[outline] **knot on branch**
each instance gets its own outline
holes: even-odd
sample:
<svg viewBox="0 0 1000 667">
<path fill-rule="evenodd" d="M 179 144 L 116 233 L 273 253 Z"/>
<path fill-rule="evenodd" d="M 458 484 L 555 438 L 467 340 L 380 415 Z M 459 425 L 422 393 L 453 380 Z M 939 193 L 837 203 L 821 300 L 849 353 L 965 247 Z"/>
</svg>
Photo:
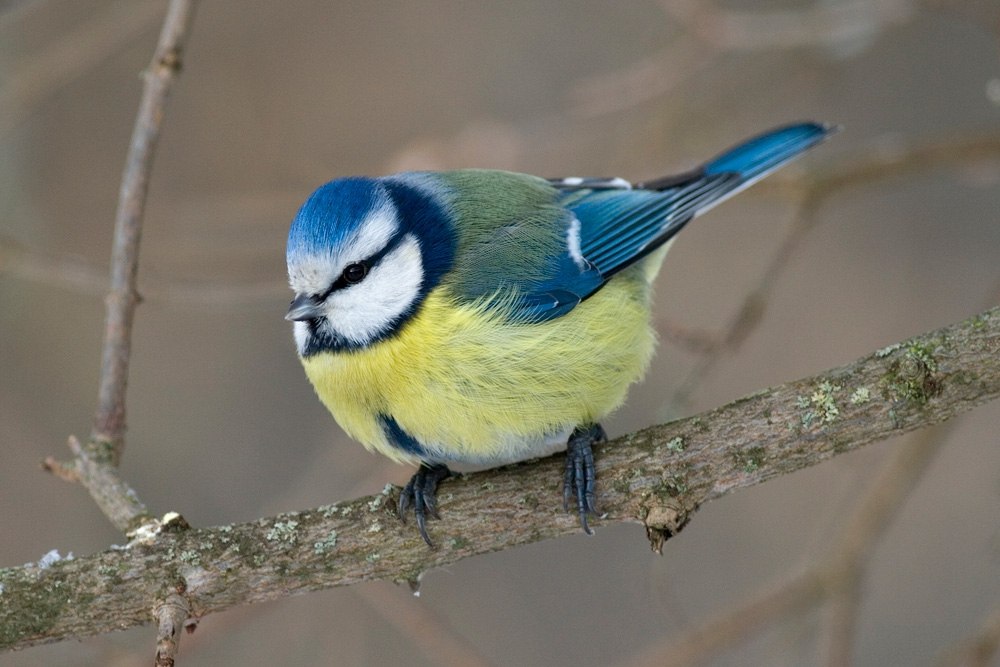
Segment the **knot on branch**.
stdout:
<svg viewBox="0 0 1000 667">
<path fill-rule="evenodd" d="M 906 401 L 921 407 L 927 404 L 931 398 L 941 393 L 943 385 L 935 355 L 937 350 L 932 344 L 924 342 L 916 342 L 907 346 L 902 355 L 891 363 L 884 377 L 884 385 L 887 397 L 895 401 Z"/>
<path fill-rule="evenodd" d="M 692 512 L 676 504 L 669 502 L 655 505 L 646 508 L 645 515 L 643 522 L 652 551 L 661 556 L 664 543 L 683 529 L 690 520 Z"/>
<path fill-rule="evenodd" d="M 172 48 L 161 53 L 156 61 L 156 68 L 170 74 L 175 74 L 181 71 L 182 65 L 181 51 L 180 48 Z"/>
</svg>

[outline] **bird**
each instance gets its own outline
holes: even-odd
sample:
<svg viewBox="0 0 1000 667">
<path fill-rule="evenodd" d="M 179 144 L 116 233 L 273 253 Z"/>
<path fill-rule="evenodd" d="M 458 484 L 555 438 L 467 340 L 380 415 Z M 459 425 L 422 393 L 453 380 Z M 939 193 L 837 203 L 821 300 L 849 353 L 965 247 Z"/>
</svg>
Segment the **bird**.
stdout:
<svg viewBox="0 0 1000 667">
<path fill-rule="evenodd" d="M 600 422 L 623 403 L 629 387 L 643 376 L 653 355 L 656 336 L 651 324 L 651 288 L 675 236 L 687 223 L 824 141 L 839 128 L 813 121 L 781 126 L 741 143 L 690 171 L 635 184 L 621 178 L 548 178 L 490 169 L 408 172 L 385 176 L 337 178 L 316 189 L 296 213 L 289 230 L 286 257 L 292 300 L 287 312 L 299 358 L 318 397 L 346 433 L 368 449 L 419 468 L 400 492 L 397 507 L 401 521 L 414 514 L 420 537 L 433 548 L 426 521 L 440 518 L 436 491 L 457 463 L 491 467 L 566 450 L 562 483 L 563 509 L 576 512 L 583 532 L 592 533 L 587 516 L 598 514 L 593 446 L 607 439 Z"/>
</svg>

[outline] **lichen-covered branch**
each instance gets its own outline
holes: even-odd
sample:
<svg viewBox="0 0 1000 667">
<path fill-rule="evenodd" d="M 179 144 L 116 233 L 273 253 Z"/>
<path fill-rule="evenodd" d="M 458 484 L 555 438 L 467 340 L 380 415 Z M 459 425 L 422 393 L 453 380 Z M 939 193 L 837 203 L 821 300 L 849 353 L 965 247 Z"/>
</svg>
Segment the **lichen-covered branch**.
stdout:
<svg viewBox="0 0 1000 667">
<path fill-rule="evenodd" d="M 440 489 L 441 521 L 431 524 L 438 549 L 428 549 L 411 526 L 401 526 L 394 512 L 394 490 L 325 507 L 216 528 L 187 529 L 182 521 L 164 521 L 160 532 L 117 549 L 40 568 L 32 566 L 0 570 L 0 649 L 21 648 L 40 643 L 106 632 L 151 622 L 151 610 L 172 595 L 182 594 L 194 618 L 244 604 L 374 579 L 415 582 L 424 571 L 470 557 L 579 531 L 577 521 L 560 509 L 561 456 L 452 479 Z M 644 525 L 654 549 L 683 526 L 701 503 L 883 439 L 942 421 L 1000 395 L 1000 307 L 963 321 L 878 351 L 847 366 L 762 391 L 709 412 L 624 436 L 597 449 L 600 503 L 608 516 L 601 523 L 632 522 Z"/>
</svg>

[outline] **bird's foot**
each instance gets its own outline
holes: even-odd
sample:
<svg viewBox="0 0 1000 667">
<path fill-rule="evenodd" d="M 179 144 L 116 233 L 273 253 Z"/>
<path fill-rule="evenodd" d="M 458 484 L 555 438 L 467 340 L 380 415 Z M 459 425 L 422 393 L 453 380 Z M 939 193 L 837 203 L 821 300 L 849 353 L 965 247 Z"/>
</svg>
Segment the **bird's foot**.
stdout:
<svg viewBox="0 0 1000 667">
<path fill-rule="evenodd" d="M 443 464 L 428 465 L 422 463 L 419 468 L 401 492 L 398 503 L 398 511 L 400 519 L 405 523 L 407 514 L 412 506 L 415 515 L 420 535 L 429 546 L 434 546 L 427 533 L 425 525 L 428 516 L 435 519 L 439 519 L 436 502 L 437 484 L 451 475 L 451 471 Z"/>
<path fill-rule="evenodd" d="M 591 513 L 598 515 L 599 513 L 596 507 L 596 476 L 592 445 L 607 440 L 605 432 L 599 424 L 577 427 L 568 439 L 567 454 L 564 473 L 563 498 L 564 511 L 569 511 L 570 500 L 575 497 L 577 511 L 582 528 L 588 534 L 593 534 L 587 523 L 587 515 Z"/>
</svg>

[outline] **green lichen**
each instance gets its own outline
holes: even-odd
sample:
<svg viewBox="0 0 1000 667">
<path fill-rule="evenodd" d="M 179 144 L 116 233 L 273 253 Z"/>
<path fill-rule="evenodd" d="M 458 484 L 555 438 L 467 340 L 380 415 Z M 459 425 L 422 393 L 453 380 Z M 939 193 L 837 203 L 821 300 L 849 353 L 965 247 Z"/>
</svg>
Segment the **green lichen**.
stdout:
<svg viewBox="0 0 1000 667">
<path fill-rule="evenodd" d="M 738 451 L 733 453 L 733 460 L 736 466 L 746 473 L 750 474 L 756 472 L 763 464 L 766 459 L 766 452 L 763 447 L 752 447 L 745 450 Z"/>
<path fill-rule="evenodd" d="M 365 558 L 366 562 L 373 564 L 377 562 L 382 558 L 380 553 L 373 552 L 366 555 Z"/>
<path fill-rule="evenodd" d="M 972 325 L 973 330 L 979 331 L 986 328 L 988 324 L 991 317 L 991 313 L 987 312 L 975 316 L 971 319 Z"/>
<path fill-rule="evenodd" d="M 817 423 L 824 424 L 833 423 L 838 417 L 840 412 L 835 399 L 835 394 L 843 388 L 839 385 L 826 381 L 822 381 L 809 397 L 799 395 L 796 400 L 796 407 L 803 411 L 800 417 L 801 426 L 805 429 L 809 429 Z"/>
<path fill-rule="evenodd" d="M 855 390 L 850 396 L 849 400 L 852 405 L 860 405 L 869 402 L 870 398 L 870 390 L 865 386 L 855 388 Z"/>
<path fill-rule="evenodd" d="M 675 498 L 689 490 L 686 473 L 678 471 L 668 472 L 668 473 L 652 487 L 652 492 L 662 501 L 669 499 Z"/>
<path fill-rule="evenodd" d="M 469 540 L 463 537 L 459 536 L 458 537 L 454 537 L 449 540 L 450 547 L 454 550 L 459 550 L 467 548 L 470 544 Z"/>
<path fill-rule="evenodd" d="M 928 343 L 913 343 L 907 349 L 907 355 L 921 364 L 931 373 L 936 373 L 938 369 L 937 361 L 934 357 L 934 347 Z"/>
<path fill-rule="evenodd" d="M 519 500 L 519 504 L 533 510 L 537 508 L 539 504 L 539 499 L 535 496 L 530 494 L 524 496 Z"/>
<path fill-rule="evenodd" d="M 815 408 L 819 417 L 823 423 L 833 423 L 839 415 L 839 409 L 836 404 L 834 394 L 842 388 L 825 380 L 810 397 L 810 401 Z"/>
<path fill-rule="evenodd" d="M 99 576 L 113 586 L 122 583 L 123 580 L 121 568 L 122 567 L 110 564 L 100 564 L 97 569 Z"/>
<path fill-rule="evenodd" d="M 699 417 L 694 417 L 690 422 L 691 427 L 697 431 L 701 433 L 706 433 L 710 431 L 710 427 L 703 419 Z"/>
<path fill-rule="evenodd" d="M 195 550 L 183 550 L 179 555 L 179 559 L 183 562 L 190 565 L 200 565 L 201 561 L 201 555 Z"/>
<path fill-rule="evenodd" d="M 47 630 L 56 624 L 66 608 L 71 605 L 79 604 L 79 600 L 69 597 L 63 589 L 63 577 L 55 570 L 58 566 L 35 573 L 24 570 L 0 570 L 0 587 L 3 591 L 0 599 L 3 603 L 0 607 L 0 650 L 10 647 L 26 638 L 43 638 Z M 8 613 L 4 610 L 18 610 L 17 614 Z"/>
<path fill-rule="evenodd" d="M 298 522 L 294 520 L 278 521 L 268 531 L 265 536 L 268 541 L 275 542 L 279 542 L 289 545 L 294 545 L 297 541 L 297 534 Z"/>
<path fill-rule="evenodd" d="M 631 485 L 629 481 L 621 477 L 615 479 L 612 483 L 612 487 L 616 493 L 623 495 L 628 494 L 631 490 Z"/>
<path fill-rule="evenodd" d="M 682 436 L 677 436 L 668 441 L 666 445 L 667 450 L 676 453 L 682 453 L 685 449 L 684 440 Z"/>
<path fill-rule="evenodd" d="M 901 344 L 897 343 L 880 349 L 875 352 L 875 356 L 878 358 L 884 358 L 888 356 L 901 347 Z"/>
<path fill-rule="evenodd" d="M 330 552 L 336 547 L 338 535 L 336 530 L 331 530 L 329 534 L 324 538 L 315 542 L 313 546 L 314 553 L 318 555 L 322 555 Z"/>
</svg>

